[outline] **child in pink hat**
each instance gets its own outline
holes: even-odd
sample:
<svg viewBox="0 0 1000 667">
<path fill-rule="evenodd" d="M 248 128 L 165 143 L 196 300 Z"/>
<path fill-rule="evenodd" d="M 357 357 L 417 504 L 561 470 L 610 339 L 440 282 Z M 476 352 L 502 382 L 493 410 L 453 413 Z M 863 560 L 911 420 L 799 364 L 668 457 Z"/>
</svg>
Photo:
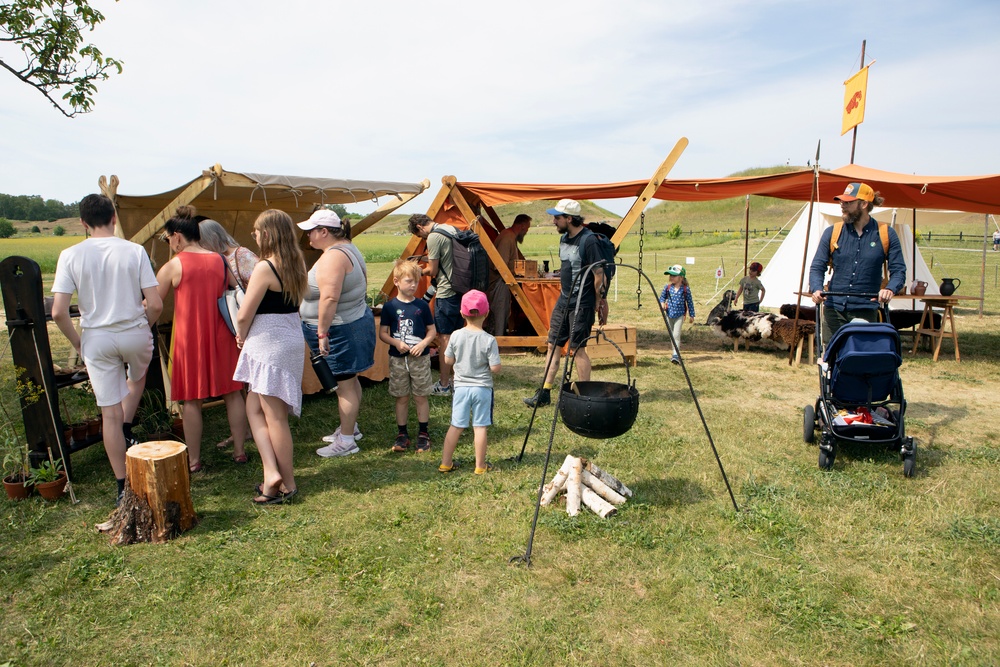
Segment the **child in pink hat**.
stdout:
<svg viewBox="0 0 1000 667">
<path fill-rule="evenodd" d="M 470 290 L 461 299 L 460 311 L 466 323 L 465 327 L 455 331 L 451 336 L 444 354 L 446 363 L 453 364 L 453 399 L 451 424 L 444 441 L 439 472 L 450 473 L 458 467 L 452 458 L 460 437 L 471 421 L 474 433 L 474 445 L 476 461 L 475 474 L 482 475 L 493 468 L 486 460 L 487 440 L 487 429 L 492 423 L 493 401 L 493 381 L 492 374 L 500 371 L 501 363 L 497 341 L 492 335 L 483 330 L 482 325 L 489 312 L 489 304 L 486 294 L 478 290 Z"/>
</svg>

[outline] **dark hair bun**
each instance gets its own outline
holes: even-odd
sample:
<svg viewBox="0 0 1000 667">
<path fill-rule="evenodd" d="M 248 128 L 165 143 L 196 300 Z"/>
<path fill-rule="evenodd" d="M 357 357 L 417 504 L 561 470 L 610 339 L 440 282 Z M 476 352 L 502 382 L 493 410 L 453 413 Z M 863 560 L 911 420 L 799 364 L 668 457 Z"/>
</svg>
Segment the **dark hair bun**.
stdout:
<svg viewBox="0 0 1000 667">
<path fill-rule="evenodd" d="M 175 215 L 175 217 L 182 219 L 192 219 L 197 216 L 197 210 L 195 206 L 191 205 L 182 205 L 177 208 Z"/>
</svg>

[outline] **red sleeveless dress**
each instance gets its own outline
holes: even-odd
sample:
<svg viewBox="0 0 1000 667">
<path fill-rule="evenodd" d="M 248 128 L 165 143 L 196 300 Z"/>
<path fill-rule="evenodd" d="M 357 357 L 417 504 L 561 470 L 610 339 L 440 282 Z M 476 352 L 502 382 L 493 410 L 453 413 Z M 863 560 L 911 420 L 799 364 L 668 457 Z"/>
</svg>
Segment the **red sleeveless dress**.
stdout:
<svg viewBox="0 0 1000 667">
<path fill-rule="evenodd" d="M 217 300 L 222 294 L 227 279 L 224 261 L 219 254 L 182 252 L 177 255 L 182 265 L 181 279 L 175 290 L 172 346 L 171 387 L 171 400 L 178 401 L 218 397 L 243 388 L 242 383 L 232 380 L 239 354 L 235 339 L 224 324 L 218 309 Z"/>
</svg>

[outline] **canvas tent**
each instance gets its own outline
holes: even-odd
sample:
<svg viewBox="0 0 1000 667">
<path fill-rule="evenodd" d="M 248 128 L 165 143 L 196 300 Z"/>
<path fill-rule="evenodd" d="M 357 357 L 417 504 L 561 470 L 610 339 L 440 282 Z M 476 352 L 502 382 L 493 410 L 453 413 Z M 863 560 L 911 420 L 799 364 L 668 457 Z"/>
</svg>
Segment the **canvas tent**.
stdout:
<svg viewBox="0 0 1000 667">
<path fill-rule="evenodd" d="M 243 245 L 255 248 L 251 235 L 253 222 L 261 211 L 272 208 L 283 210 L 297 222 L 306 219 L 316 207 L 331 204 L 349 205 L 364 201 L 385 201 L 376 211 L 352 225 L 352 234 L 357 235 L 423 192 L 431 183 L 426 179 L 418 183 L 355 180 L 277 175 L 227 171 L 217 164 L 185 184 L 160 194 L 138 196 L 117 194 L 118 177 L 100 178 L 101 191 L 114 201 L 118 214 L 120 235 L 145 246 L 157 267 L 169 258 L 167 245 L 152 242 L 165 223 L 181 205 L 192 204 L 203 214 L 219 222 Z"/>
<path fill-rule="evenodd" d="M 761 303 L 762 307 L 776 309 L 785 304 L 794 304 L 798 298 L 803 305 L 813 305 L 807 297 L 796 297 L 802 266 L 803 250 L 807 248 L 806 271 L 803 289 L 808 290 L 808 271 L 824 230 L 842 219 L 840 205 L 822 203 L 814 205 L 812 223 L 808 225 L 809 207 L 805 206 L 788 234 L 771 259 L 767 262 L 761 277 L 766 289 L 765 296 Z M 927 294 L 939 294 L 939 290 L 931 273 L 918 248 L 914 247 L 911 226 L 902 221 L 912 219 L 911 212 L 885 208 L 875 208 L 871 215 L 880 222 L 892 224 L 899 238 L 907 268 L 905 285 L 909 285 L 915 279 L 928 282 Z M 955 212 L 935 211 L 919 211 L 918 222 L 926 215 L 941 219 L 963 215 Z M 889 306 L 896 308 L 922 307 L 922 302 L 915 306 L 908 300 L 893 300 Z M 806 238 L 807 226 L 809 230 L 808 242 Z M 912 255 L 916 249 L 916 263 Z"/>
</svg>

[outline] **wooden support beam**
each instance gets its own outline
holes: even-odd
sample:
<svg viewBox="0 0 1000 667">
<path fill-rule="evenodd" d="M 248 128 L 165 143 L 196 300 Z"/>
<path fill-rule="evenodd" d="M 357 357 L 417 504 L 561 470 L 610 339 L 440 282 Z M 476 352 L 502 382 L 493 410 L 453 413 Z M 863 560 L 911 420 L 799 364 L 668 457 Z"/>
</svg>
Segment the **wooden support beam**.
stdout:
<svg viewBox="0 0 1000 667">
<path fill-rule="evenodd" d="M 204 172 L 202 177 L 194 181 L 183 190 L 155 216 L 129 240 L 141 245 L 155 235 L 174 214 L 178 207 L 189 204 L 212 185 L 216 177 L 215 171 Z"/>
<path fill-rule="evenodd" d="M 615 247 L 619 247 L 624 238 L 634 225 L 650 201 L 653 195 L 671 170 L 689 143 L 687 138 L 683 137 L 678 140 L 673 149 L 656 171 L 622 220 L 611 240 Z"/>
</svg>

